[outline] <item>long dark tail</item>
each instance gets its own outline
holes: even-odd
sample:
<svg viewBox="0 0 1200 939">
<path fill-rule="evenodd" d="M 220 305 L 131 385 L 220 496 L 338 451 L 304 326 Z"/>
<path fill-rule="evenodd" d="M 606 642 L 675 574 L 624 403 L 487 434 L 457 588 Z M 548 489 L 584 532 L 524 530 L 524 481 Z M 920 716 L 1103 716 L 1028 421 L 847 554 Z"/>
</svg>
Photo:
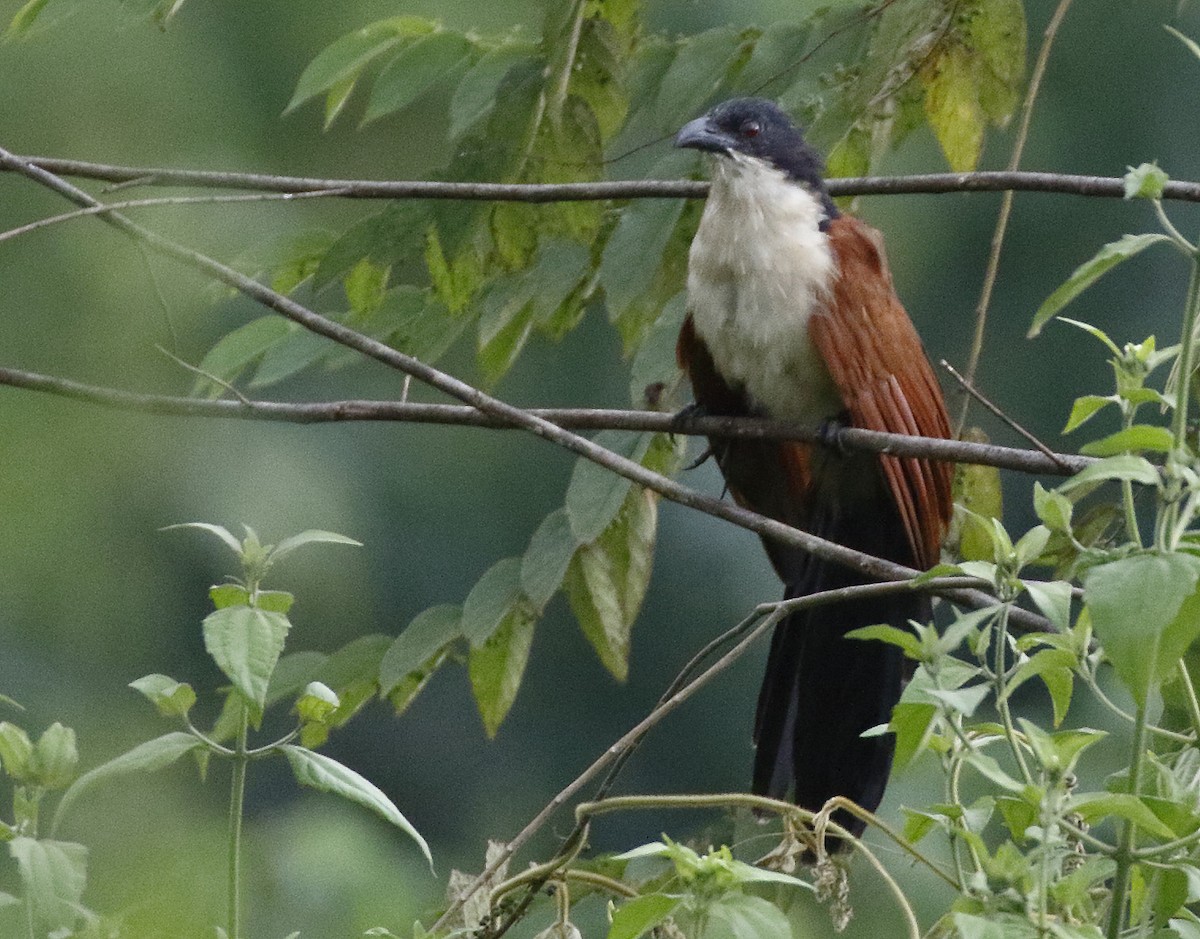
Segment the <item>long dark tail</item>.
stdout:
<svg viewBox="0 0 1200 939">
<path fill-rule="evenodd" d="M 872 812 L 880 804 L 890 772 L 894 745 L 892 734 L 862 738 L 862 731 L 888 722 L 908 668 L 899 648 L 876 641 L 844 638 L 846 631 L 883 622 L 905 629 L 910 619 L 922 621 L 928 617 L 928 602 L 919 596 L 866 599 L 793 613 L 776 627 L 758 703 L 755 730 L 756 753 L 753 782 L 754 792 L 781 799 L 791 798 L 801 807 L 818 812 L 830 797 L 842 795 Z M 860 573 L 805 555 L 791 568 L 785 599 L 865 582 Z M 843 518 L 840 532 L 821 532 L 826 536 L 877 555 L 896 557 L 908 551 L 884 515 L 848 531 Z M 840 811 L 833 819 L 858 835 L 864 824 Z"/>
</svg>

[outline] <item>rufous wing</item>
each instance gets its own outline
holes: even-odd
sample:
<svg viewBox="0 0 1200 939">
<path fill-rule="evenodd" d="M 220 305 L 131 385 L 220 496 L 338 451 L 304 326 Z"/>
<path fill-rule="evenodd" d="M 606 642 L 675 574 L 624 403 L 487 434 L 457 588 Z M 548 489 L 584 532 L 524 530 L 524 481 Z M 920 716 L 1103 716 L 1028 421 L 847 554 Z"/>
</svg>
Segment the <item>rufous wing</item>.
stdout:
<svg viewBox="0 0 1200 939">
<path fill-rule="evenodd" d="M 843 215 L 829 222 L 828 233 L 839 268 L 826 306 L 809 320 L 809 335 L 837 385 L 853 426 L 877 431 L 948 439 L 950 432 L 943 396 L 913 324 L 896 295 L 879 232 L 856 218 Z M 918 564 L 927 568 L 938 562 L 940 545 L 952 510 L 952 467 L 949 463 L 910 458 L 882 456 L 882 467 Z"/>
</svg>

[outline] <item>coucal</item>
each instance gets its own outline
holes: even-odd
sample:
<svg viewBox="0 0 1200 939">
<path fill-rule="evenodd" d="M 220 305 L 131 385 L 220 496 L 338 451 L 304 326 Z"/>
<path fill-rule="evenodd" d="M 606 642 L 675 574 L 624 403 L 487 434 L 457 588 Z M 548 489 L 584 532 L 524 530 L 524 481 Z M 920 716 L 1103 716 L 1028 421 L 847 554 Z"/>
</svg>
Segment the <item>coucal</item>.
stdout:
<svg viewBox="0 0 1200 939">
<path fill-rule="evenodd" d="M 915 329 L 896 295 L 879 232 L 835 207 L 822 178 L 823 162 L 781 108 L 764 99 L 727 100 L 680 130 L 675 145 L 711 153 L 712 186 L 688 259 L 688 313 L 676 346 L 679 362 L 690 378 L 697 408 L 713 415 L 753 415 L 830 428 L 840 425 L 932 437 L 950 437 L 943 397 Z M 928 600 L 915 595 L 858 601 L 795 613 L 776 626 L 757 706 L 753 790 L 815 811 L 839 794 L 872 811 L 879 805 L 891 769 L 892 735 L 861 737 L 863 731 L 889 720 L 907 669 L 897 646 L 845 638 L 846 631 L 880 622 L 906 628 L 909 619 L 928 620 Z M 749 509 L 860 551 L 924 570 L 936 563 L 952 506 L 950 464 L 842 451 L 832 444 L 713 439 L 710 444 L 733 498 Z M 765 538 L 763 545 L 790 598 L 869 581 L 865 575 Z M 840 813 L 837 820 L 860 832 L 863 827 Z"/>
</svg>

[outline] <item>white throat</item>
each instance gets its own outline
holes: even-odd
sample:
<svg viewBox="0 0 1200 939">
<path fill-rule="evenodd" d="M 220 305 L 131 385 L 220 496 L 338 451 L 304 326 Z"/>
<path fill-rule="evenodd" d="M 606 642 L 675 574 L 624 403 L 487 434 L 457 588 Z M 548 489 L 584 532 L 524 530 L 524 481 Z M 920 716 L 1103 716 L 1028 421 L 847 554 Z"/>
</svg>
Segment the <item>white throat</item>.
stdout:
<svg viewBox="0 0 1200 939">
<path fill-rule="evenodd" d="M 827 214 L 819 196 L 763 161 L 736 154 L 714 158 L 712 187 L 689 257 L 688 297 L 695 327 L 710 351 L 719 372 L 728 384 L 745 390 L 753 406 L 776 418 L 816 423 L 835 416 L 844 408 L 829 373 L 808 338 L 808 319 L 826 301 L 837 266 L 827 236 L 819 229 Z"/>
</svg>

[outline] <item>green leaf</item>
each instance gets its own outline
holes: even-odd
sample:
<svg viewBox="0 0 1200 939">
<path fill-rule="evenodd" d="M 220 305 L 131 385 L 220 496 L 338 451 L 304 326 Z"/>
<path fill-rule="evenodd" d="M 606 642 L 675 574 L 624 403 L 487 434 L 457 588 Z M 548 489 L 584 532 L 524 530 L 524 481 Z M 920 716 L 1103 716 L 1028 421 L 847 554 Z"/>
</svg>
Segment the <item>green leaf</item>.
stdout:
<svg viewBox="0 0 1200 939">
<path fill-rule="evenodd" d="M 895 706 L 888 727 L 895 734 L 896 740 L 894 759 L 895 768 L 899 770 L 905 766 L 924 749 L 932 733 L 937 712 L 937 707 L 929 703 L 916 703 L 902 701 Z"/>
<path fill-rule="evenodd" d="M 3 39 L 9 41 L 22 38 L 27 34 L 37 18 L 47 4 L 49 0 L 29 0 L 13 16 L 4 34 Z"/>
<path fill-rule="evenodd" d="M 1091 615 L 1093 627 L 1109 661 L 1138 704 L 1144 705 L 1152 688 L 1171 672 L 1184 652 L 1200 632 L 1200 596 L 1195 589 L 1200 573 L 1200 558 L 1185 554 L 1141 553 L 1091 568 L 1084 577 L 1084 600 Z"/>
<path fill-rule="evenodd" d="M 730 66 L 738 52 L 742 39 L 742 32 L 733 26 L 721 26 L 687 38 L 680 45 L 678 51 L 662 78 L 653 107 L 655 126 L 675 130 L 687 119 L 695 115 L 723 83 Z"/>
<path fill-rule="evenodd" d="M 792 935 L 788 918 L 778 906 L 760 897 L 739 893 L 727 893 L 707 906 L 707 919 L 703 933 L 703 939 L 778 939 Z"/>
<path fill-rule="evenodd" d="M 541 611 L 561 586 L 571 560 L 579 544 L 571 529 L 569 517 L 565 509 L 561 507 L 546 517 L 531 538 L 529 545 L 521 560 L 520 587 L 535 609 Z"/>
<path fill-rule="evenodd" d="M 355 73 L 345 77 L 332 86 L 326 94 L 323 117 L 323 129 L 327 131 L 341 112 L 355 88 L 359 75 Z"/>
<path fill-rule="evenodd" d="M 1114 816 L 1133 822 L 1146 833 L 1157 838 L 1171 840 L 1177 835 L 1159 819 L 1141 799 L 1130 793 L 1085 793 L 1071 798 L 1068 803 L 1067 810 L 1080 815 L 1086 823 L 1093 824 L 1102 819 Z"/>
<path fill-rule="evenodd" d="M 492 386 L 512 367 L 532 332 L 534 322 L 531 302 L 508 301 L 481 305 L 482 314 L 479 324 L 478 349 L 477 362 L 487 384 Z"/>
<path fill-rule="evenodd" d="M 1120 403 L 1117 395 L 1106 396 L 1092 395 L 1084 395 L 1075 400 L 1067 422 L 1062 433 L 1067 434 L 1083 424 L 1107 405 Z"/>
<path fill-rule="evenodd" d="M 1127 452 L 1150 452 L 1165 453 L 1170 452 L 1174 445 L 1173 435 L 1167 428 L 1153 425 L 1134 425 L 1118 431 L 1104 438 L 1089 443 L 1080 448 L 1080 453 L 1088 456 L 1105 457 Z"/>
<path fill-rule="evenodd" d="M 250 592 L 240 584 L 226 583 L 210 587 L 209 594 L 216 610 L 234 606 L 250 606 Z"/>
<path fill-rule="evenodd" d="M 927 689 L 926 693 L 942 703 L 950 711 L 959 713 L 967 717 L 971 717 L 980 704 L 986 699 L 991 689 L 987 682 L 976 685 L 952 690 L 933 688 Z"/>
<path fill-rule="evenodd" d="M 1200 59 L 1200 45 L 1179 31 L 1168 25 L 1164 24 L 1164 29 L 1181 41 L 1190 52 L 1198 59 Z"/>
<path fill-rule="evenodd" d="M 416 616 L 400 634 L 386 651 L 379 665 L 379 681 L 381 692 L 384 696 L 389 696 L 398 684 L 412 673 L 419 670 L 442 649 L 462 637 L 462 607 L 458 605 L 439 605 L 427 609 Z"/>
<path fill-rule="evenodd" d="M 203 358 L 198 367 L 203 372 L 227 383 L 232 383 L 242 371 L 261 358 L 272 345 L 288 336 L 291 329 L 288 322 L 281 317 L 272 315 L 258 318 L 229 333 L 216 343 Z M 192 394 L 212 399 L 220 398 L 227 391 L 223 385 L 207 378 L 197 378 Z"/>
<path fill-rule="evenodd" d="M 473 647 L 480 647 L 495 632 L 513 609 L 521 603 L 523 597 L 520 584 L 521 562 L 520 558 L 506 558 L 497 562 L 480 578 L 466 598 L 462 610 L 461 631 Z"/>
<path fill-rule="evenodd" d="M 857 628 L 846 633 L 846 638 L 862 640 L 876 640 L 896 646 L 902 649 L 909 658 L 920 659 L 923 651 L 920 642 L 911 630 L 883 624 Z"/>
<path fill-rule="evenodd" d="M 383 69 L 375 81 L 363 120 L 364 124 L 407 107 L 466 63 L 472 48 L 471 42 L 461 34 L 441 30 L 418 39 L 400 50 Z"/>
<path fill-rule="evenodd" d="M 56 810 L 51 830 L 56 830 L 62 819 L 80 795 L 98 782 L 129 774 L 154 772 L 170 766 L 186 754 L 205 747 L 203 742 L 191 734 L 183 732 L 173 732 L 145 742 L 80 776 L 64 794 Z"/>
<path fill-rule="evenodd" d="M 519 606 L 510 610 L 482 644 L 472 646 L 468 661 L 468 672 L 476 702 L 488 736 L 494 737 L 516 698 L 529 656 L 536 620 Z"/>
<path fill-rule="evenodd" d="M 508 42 L 487 53 L 467 71 L 454 93 L 449 105 L 448 139 L 455 141 L 489 114 L 495 106 L 497 93 L 504 78 L 517 63 L 530 57 L 532 50 L 526 43 Z"/>
<path fill-rule="evenodd" d="M 389 345 L 428 364 L 435 362 L 455 343 L 470 321 L 469 317 L 451 315 L 445 306 L 419 289 L 409 286 L 402 286 L 388 292 L 376 320 L 381 328 L 377 330 Z"/>
<path fill-rule="evenodd" d="M 15 724 L 5 721 L 0 723 L 0 764 L 8 776 L 17 782 L 26 782 L 30 780 L 35 768 L 33 744 L 25 730 Z"/>
<path fill-rule="evenodd" d="M 406 38 L 431 32 L 437 26 L 432 21 L 414 16 L 399 16 L 370 24 L 337 39 L 318 54 L 300 75 L 294 95 L 283 112 L 288 113 L 310 99 L 356 78 L 371 61 L 395 47 Z"/>
<path fill-rule="evenodd" d="M 187 715 L 196 700 L 195 690 L 188 684 L 178 682 L 168 676 L 160 674 L 151 674 L 129 683 L 129 686 L 140 693 L 155 705 L 161 715 L 169 717 L 182 717 Z"/>
<path fill-rule="evenodd" d="M 931 55 L 920 70 L 925 90 L 924 106 L 928 121 L 952 170 L 956 172 L 969 172 L 975 169 L 981 152 L 986 118 L 980 102 L 976 68 L 969 49 L 955 43 L 941 47 L 940 54 Z"/>
<path fill-rule="evenodd" d="M 651 570 L 657 523 L 657 504 L 653 493 L 635 486 L 629 493 L 620 513 L 611 526 L 596 540 L 579 548 L 571 559 L 566 578 L 568 600 L 584 633 L 607 669 L 621 682 L 627 677 L 632 627 L 647 589 Z"/>
<path fill-rule="evenodd" d="M 1055 626 L 1064 631 L 1069 628 L 1071 603 L 1073 594 L 1071 584 L 1065 581 L 1042 582 L 1034 581 L 1025 581 L 1024 585 L 1031 598 L 1040 610 Z"/>
<path fill-rule="evenodd" d="M 269 680 L 284 646 L 290 623 L 283 614 L 247 607 L 229 607 L 210 614 L 202 623 L 206 650 L 222 671 L 260 715 L 264 706 Z"/>
<path fill-rule="evenodd" d="M 665 410 L 670 408 L 670 403 L 661 399 L 661 392 L 678 384 L 682 374 L 676 359 L 676 344 L 683 321 L 687 314 L 686 293 L 681 291 L 667 302 L 647 332 L 630 365 L 630 399 L 636 405 L 648 405 L 654 409 Z"/>
<path fill-rule="evenodd" d="M 287 615 L 294 603 L 295 597 L 290 592 L 273 590 L 259 590 L 255 596 L 253 606 L 258 609 Z"/>
<path fill-rule="evenodd" d="M 1073 510 L 1073 503 L 1060 493 L 1046 490 L 1040 483 L 1035 481 L 1033 494 L 1035 512 L 1040 521 L 1044 524 L 1053 532 L 1070 533 Z"/>
<path fill-rule="evenodd" d="M 426 841 L 385 794 L 367 779 L 348 767 L 322 754 L 294 745 L 283 745 L 281 749 L 289 761 L 295 778 L 302 785 L 339 796 L 371 810 L 404 832 L 415 841 L 432 869 L 432 858 Z"/>
<path fill-rule="evenodd" d="M 565 498 L 565 505 L 575 537 L 581 544 L 593 542 L 611 524 L 623 505 L 632 485 L 630 480 L 581 457 L 575 464 Z M 623 431 L 602 431 L 593 439 L 596 444 L 638 462 L 645 456 L 654 438 L 652 434 Z"/>
<path fill-rule="evenodd" d="M 992 123 L 1002 127 L 1009 120 L 1020 100 L 1020 92 L 1025 76 L 1026 27 L 1024 5 L 1020 0 L 988 0 L 974 5 L 968 17 L 966 33 L 976 61 L 976 79 L 980 105 Z"/>
<path fill-rule="evenodd" d="M 1158 469 L 1144 458 L 1136 455 L 1120 455 L 1105 458 L 1089 466 L 1059 486 L 1058 492 L 1063 492 L 1083 486 L 1111 480 L 1128 480 L 1150 486 L 1158 486 L 1161 481 Z"/>
<path fill-rule="evenodd" d="M 225 527 L 212 524 L 199 522 L 192 522 L 188 523 L 179 523 L 163 527 L 160 531 L 168 531 L 180 529 L 196 529 L 208 532 L 218 538 L 233 550 L 238 557 L 242 557 L 242 544 Z"/>
<path fill-rule="evenodd" d="M 1124 178 L 1124 199 L 1142 198 L 1157 200 L 1162 198 L 1165 186 L 1169 179 L 1168 175 L 1155 163 L 1143 163 L 1136 168 L 1130 167 Z"/>
<path fill-rule="evenodd" d="M 1038 335 L 1045 324 L 1076 297 L 1116 265 L 1138 254 L 1147 248 L 1158 243 L 1170 242 L 1170 238 L 1164 234 L 1149 233 L 1138 235 L 1125 235 L 1120 240 L 1107 244 L 1091 259 L 1078 267 L 1067 280 L 1046 299 L 1035 314 L 1027 336 L 1032 338 Z"/>
<path fill-rule="evenodd" d="M 16 861 L 33 920 L 49 932 L 75 925 L 79 919 L 83 891 L 86 885 L 88 851 L 82 844 L 18 837 L 9 842 L 9 852 Z"/>
<path fill-rule="evenodd" d="M 290 554 L 298 548 L 306 545 L 319 543 L 334 544 L 362 547 L 362 543 L 343 535 L 325 530 L 308 530 L 281 540 L 268 555 L 271 563 L 277 562 Z"/>
<path fill-rule="evenodd" d="M 662 263 L 663 253 L 684 209 L 684 200 L 635 199 L 623 209 L 616 227 L 605 246 L 598 272 L 599 283 L 603 287 L 610 320 L 616 320 L 635 302 L 647 293 Z"/>
<path fill-rule="evenodd" d="M 607 939 L 637 939 L 667 919 L 682 900 L 682 897 L 658 893 L 649 893 L 634 898 L 623 903 L 612 912 Z"/>
</svg>

